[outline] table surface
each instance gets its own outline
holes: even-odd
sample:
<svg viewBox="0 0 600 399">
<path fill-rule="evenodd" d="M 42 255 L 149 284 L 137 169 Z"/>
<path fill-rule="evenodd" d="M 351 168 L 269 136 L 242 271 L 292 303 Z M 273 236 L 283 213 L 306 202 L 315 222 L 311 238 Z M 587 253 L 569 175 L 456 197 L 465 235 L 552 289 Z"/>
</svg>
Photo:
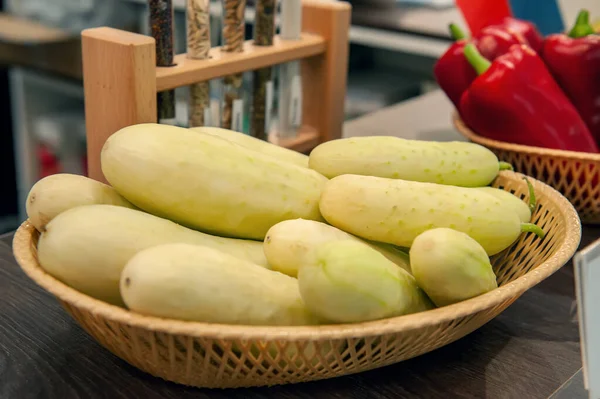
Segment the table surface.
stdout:
<svg viewBox="0 0 600 399">
<path fill-rule="evenodd" d="M 461 340 L 423 356 L 394 365 L 355 375 L 308 383 L 267 388 L 228 390 L 204 390 L 180 386 L 146 375 L 111 354 L 92 339 L 71 319 L 54 298 L 29 280 L 14 261 L 10 245 L 13 235 L 6 235 L 0 241 L 0 398 L 168 398 L 312 398 L 428 398 L 548 398 L 581 368 L 578 329 L 575 314 L 573 267 L 569 264 L 526 293 L 497 318 Z M 583 247 L 600 236 L 600 228 L 584 228 Z"/>
<path fill-rule="evenodd" d="M 467 140 L 453 128 L 451 118 L 455 108 L 443 92 L 438 89 L 422 95 L 356 118 L 343 124 L 343 137 L 371 136 L 375 135 L 400 137 L 408 139 L 438 141 Z"/>
<path fill-rule="evenodd" d="M 451 40 L 448 28 L 450 22 L 456 23 L 465 30 L 467 26 L 459 10 L 455 7 L 435 8 L 421 5 L 397 4 L 394 0 L 380 1 L 374 5 L 372 0 L 353 0 L 352 24 L 354 25 L 403 33 L 408 33 L 442 39 Z"/>
</svg>

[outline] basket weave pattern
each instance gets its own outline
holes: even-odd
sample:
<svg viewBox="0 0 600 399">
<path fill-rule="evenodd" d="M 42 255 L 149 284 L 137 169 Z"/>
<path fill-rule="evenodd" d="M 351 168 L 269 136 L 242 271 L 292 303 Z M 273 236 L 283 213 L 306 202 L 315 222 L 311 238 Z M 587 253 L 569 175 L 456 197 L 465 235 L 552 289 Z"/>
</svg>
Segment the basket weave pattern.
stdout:
<svg viewBox="0 0 600 399">
<path fill-rule="evenodd" d="M 488 139 L 478 135 L 466 126 L 466 125 L 455 112 L 453 120 L 455 126 L 461 134 L 471 141 L 486 147 L 495 153 L 500 160 L 510 163 L 516 171 L 533 177 L 553 187 L 559 191 L 571 202 L 578 212 L 583 223 L 588 224 L 600 224 L 600 154 L 582 153 L 570 151 L 554 150 L 506 143 Z"/>
<path fill-rule="evenodd" d="M 581 226 L 575 210 L 558 192 L 538 181 L 533 181 L 539 204 L 532 220 L 546 230 L 546 238 L 541 240 L 530 234 L 523 235 L 511 248 L 491 258 L 500 287 L 491 292 L 457 304 L 417 314 L 358 324 L 296 327 L 265 327 L 221 325 L 170 320 L 144 316 L 95 300 L 68 287 L 44 272 L 37 262 L 36 251 L 38 233 L 27 221 L 18 229 L 13 246 L 16 259 L 27 274 L 41 286 L 56 296 L 76 321 L 105 348 L 134 366 L 155 376 L 187 385 L 222 388 L 272 385 L 316 380 L 355 373 L 391 364 L 423 354 L 461 338 L 488 322 L 512 303 L 524 292 L 549 276 L 566 263 L 576 251 L 581 235 Z M 521 175 L 503 171 L 494 184 L 525 198 L 527 189 Z"/>
</svg>

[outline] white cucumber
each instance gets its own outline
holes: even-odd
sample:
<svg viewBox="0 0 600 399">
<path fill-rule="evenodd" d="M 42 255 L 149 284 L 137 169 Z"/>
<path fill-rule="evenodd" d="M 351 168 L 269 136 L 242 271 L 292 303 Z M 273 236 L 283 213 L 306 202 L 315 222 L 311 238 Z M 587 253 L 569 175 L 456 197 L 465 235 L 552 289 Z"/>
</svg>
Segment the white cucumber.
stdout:
<svg viewBox="0 0 600 399">
<path fill-rule="evenodd" d="M 465 142 L 437 142 L 405 139 L 388 136 L 370 136 L 339 139 L 322 143 L 311 152 L 309 160 L 309 167 L 330 178 L 345 174 L 363 175 L 469 187 L 487 186 L 497 175 L 500 169 L 510 166 L 499 162 L 495 154 L 488 149 L 478 144 Z"/>
<path fill-rule="evenodd" d="M 314 257 L 299 270 L 298 279 L 302 298 L 310 311 L 324 321 L 343 323 L 362 322 L 423 311 L 432 308 L 431 303 L 424 293 L 418 286 L 413 276 L 397 266 L 377 251 L 355 240 L 328 241 L 317 246 Z"/>
<path fill-rule="evenodd" d="M 388 243 L 403 247 L 410 247 L 417 236 L 427 230 L 439 227 L 446 227 L 467 233 L 484 247 L 489 256 L 505 249 L 515 242 L 523 231 L 531 231 L 543 237 L 543 231 L 537 226 L 522 222 L 516 212 L 512 212 L 497 198 L 480 190 L 444 185 L 357 175 L 343 175 L 329 180 L 321 196 L 320 207 L 321 213 L 329 223 L 347 232 L 366 239 Z"/>
<path fill-rule="evenodd" d="M 120 290 L 125 303 L 129 309 L 147 315 L 184 320 L 214 323 L 256 325 L 299 325 L 316 324 L 315 320 L 301 300 L 297 279 L 269 270 L 214 249 L 202 246 L 179 243 L 172 243 L 149 248 L 139 252 L 129 260 L 122 273 L 120 283 Z"/>
<path fill-rule="evenodd" d="M 482 246 L 466 234 L 452 229 L 444 228 L 437 228 L 425 232 L 416 237 L 410 250 L 410 255 L 413 262 L 413 274 L 418 284 L 437 306 L 445 306 L 483 294 L 497 288 L 497 281 L 490 260 Z"/>
<path fill-rule="evenodd" d="M 189 227 L 216 235 L 263 240 L 269 228 L 280 221 L 297 218 L 322 220 L 318 206 L 319 196 L 327 179 L 315 171 L 282 161 L 208 134 L 200 134 L 191 130 L 168 125 L 150 124 L 140 124 L 121 129 L 107 140 L 101 154 L 102 170 L 109 183 L 122 195 L 139 208 Z"/>
<path fill-rule="evenodd" d="M 38 231 L 43 231 L 47 223 L 59 214 L 76 206 L 98 204 L 116 205 L 134 209 L 134 206 L 111 187 L 98 181 L 80 175 L 61 173 L 45 177 L 34 184 L 29 193 L 26 202 L 26 211 L 29 221 L 35 226 Z"/>
<path fill-rule="evenodd" d="M 299 269 L 304 265 L 310 262 L 316 248 L 321 244 L 326 242 L 344 240 L 354 240 L 370 246 L 382 254 L 397 265 L 410 272 L 410 266 L 408 254 L 388 244 L 368 242 L 327 224 L 320 222 L 301 219 L 294 219 L 281 222 L 272 227 L 268 232 L 264 242 L 264 252 L 271 268 L 296 278 Z"/>
</svg>

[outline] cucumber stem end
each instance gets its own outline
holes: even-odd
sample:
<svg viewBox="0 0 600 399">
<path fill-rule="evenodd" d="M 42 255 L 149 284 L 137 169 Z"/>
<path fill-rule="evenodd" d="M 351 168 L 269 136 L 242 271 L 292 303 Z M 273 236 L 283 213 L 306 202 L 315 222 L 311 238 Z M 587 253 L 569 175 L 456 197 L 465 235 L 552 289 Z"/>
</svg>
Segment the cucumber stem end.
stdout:
<svg viewBox="0 0 600 399">
<path fill-rule="evenodd" d="M 528 186 L 529 196 L 529 203 L 528 203 L 531 214 L 533 215 L 534 212 L 536 208 L 537 202 L 534 189 L 533 186 L 527 177 L 522 178 L 525 180 Z"/>
<path fill-rule="evenodd" d="M 545 236 L 545 232 L 538 226 L 532 223 L 522 223 L 521 226 L 521 231 L 524 232 L 528 232 L 536 234 L 542 240 Z"/>
</svg>

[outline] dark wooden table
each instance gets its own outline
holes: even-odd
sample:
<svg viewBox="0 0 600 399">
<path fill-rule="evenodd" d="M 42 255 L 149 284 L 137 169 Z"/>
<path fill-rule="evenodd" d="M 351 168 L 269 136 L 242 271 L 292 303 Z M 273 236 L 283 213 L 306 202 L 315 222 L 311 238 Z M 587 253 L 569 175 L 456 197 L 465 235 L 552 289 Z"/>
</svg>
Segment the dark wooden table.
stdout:
<svg viewBox="0 0 600 399">
<path fill-rule="evenodd" d="M 227 390 L 203 390 L 179 386 L 145 374 L 112 355 L 93 340 L 63 311 L 54 298 L 31 282 L 15 263 L 10 246 L 12 234 L 0 239 L 0 398 L 15 399 L 42 398 L 59 399 L 82 398 L 179 398 L 313 398 L 443 398 L 494 398 L 523 399 L 548 398 L 581 369 L 578 329 L 575 314 L 573 270 L 571 263 L 524 295 L 496 319 L 461 340 L 423 356 L 395 365 L 360 374 L 323 381 L 270 388 Z M 600 228 L 585 228 L 582 247 L 600 236 Z"/>
</svg>

